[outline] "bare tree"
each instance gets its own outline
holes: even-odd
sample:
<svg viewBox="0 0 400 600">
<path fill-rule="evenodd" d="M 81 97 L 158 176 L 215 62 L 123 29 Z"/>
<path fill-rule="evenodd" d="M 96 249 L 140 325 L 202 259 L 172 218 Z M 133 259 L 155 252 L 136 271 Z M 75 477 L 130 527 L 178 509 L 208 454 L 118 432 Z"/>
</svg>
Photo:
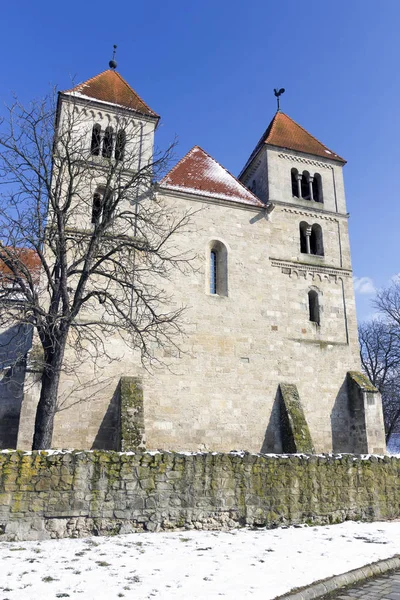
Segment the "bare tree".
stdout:
<svg viewBox="0 0 400 600">
<path fill-rule="evenodd" d="M 359 327 L 359 335 L 361 362 L 363 369 L 370 380 L 380 392 L 382 397 L 386 436 L 387 443 L 400 424 L 400 330 L 393 323 L 380 319 L 362 323 Z"/>
<path fill-rule="evenodd" d="M 153 183 L 165 169 L 171 156 L 171 149 L 140 161 L 141 147 L 128 110 L 120 117 L 116 147 L 114 139 L 104 140 L 102 153 L 96 146 L 96 137 L 90 140 L 92 124 L 87 116 L 87 106 L 71 96 L 61 104 L 53 94 L 26 107 L 16 102 L 9 109 L 0 132 L 0 259 L 3 265 L 0 292 L 0 327 L 22 324 L 34 329 L 43 351 L 41 390 L 36 416 L 33 449 L 50 448 L 61 372 L 68 367 L 64 358 L 66 346 L 73 344 L 79 360 L 96 360 L 100 353 L 108 353 L 105 341 L 109 335 L 119 334 L 123 342 L 140 351 L 143 362 L 152 358 L 154 346 L 177 345 L 181 331 L 180 318 L 184 307 L 171 310 L 170 299 L 163 289 L 163 279 L 168 278 L 172 269 L 189 267 L 191 257 L 181 251 L 174 238 L 189 226 L 190 213 L 167 208 L 156 192 L 157 186 Z M 30 250 L 36 256 L 36 268 L 25 259 Z"/>
</svg>

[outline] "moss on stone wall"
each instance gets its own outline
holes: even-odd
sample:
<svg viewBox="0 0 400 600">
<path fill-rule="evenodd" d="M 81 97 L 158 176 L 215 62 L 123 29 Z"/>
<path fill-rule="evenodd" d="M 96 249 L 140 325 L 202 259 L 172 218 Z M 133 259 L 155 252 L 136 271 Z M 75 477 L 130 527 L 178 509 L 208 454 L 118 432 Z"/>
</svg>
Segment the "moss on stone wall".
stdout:
<svg viewBox="0 0 400 600">
<path fill-rule="evenodd" d="M 348 376 L 363 390 L 369 392 L 378 393 L 378 389 L 373 385 L 367 376 L 360 372 L 354 371 L 349 371 Z"/>
<path fill-rule="evenodd" d="M 295 452 L 313 453 L 314 451 L 310 432 L 305 417 L 296 385 L 292 384 L 280 384 L 281 400 L 281 420 L 283 451 L 297 453 Z"/>
<path fill-rule="evenodd" d="M 140 378 L 134 377 L 122 377 L 120 381 L 120 410 L 121 450 L 124 451 L 140 449 L 145 449 L 144 409 L 143 404 L 143 388 Z"/>
<path fill-rule="evenodd" d="M 228 454 L 124 453 L 96 451 L 92 452 L 34 453 L 10 452 L 0 453 L 0 533 L 0 539 L 29 539 L 151 530 L 167 530 L 181 527 L 215 529 L 245 525 L 270 527 L 284 524 L 307 523 L 323 524 L 340 522 L 349 519 L 374 520 L 400 518 L 400 460 L 392 457 L 357 457 L 353 455 L 300 456 L 296 455 L 280 456 L 233 453 Z"/>
</svg>

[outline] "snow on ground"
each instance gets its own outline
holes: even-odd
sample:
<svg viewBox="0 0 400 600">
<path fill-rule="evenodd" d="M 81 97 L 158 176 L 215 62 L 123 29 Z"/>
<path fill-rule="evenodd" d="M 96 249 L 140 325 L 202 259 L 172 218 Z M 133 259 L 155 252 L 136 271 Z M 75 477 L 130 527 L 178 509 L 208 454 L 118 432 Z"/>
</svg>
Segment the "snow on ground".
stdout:
<svg viewBox="0 0 400 600">
<path fill-rule="evenodd" d="M 208 600 L 223 597 L 232 600 L 250 598 L 267 600 L 287 592 L 293 588 L 310 584 L 314 581 L 345 572 L 372 562 L 400 553 L 400 521 L 394 522 L 361 523 L 351 522 L 331 526 L 252 530 L 244 529 L 227 532 L 207 532 L 197 531 L 166 533 L 141 533 L 122 536 L 28 542 L 0 542 L 0 600 L 49 600 L 59 598 L 69 598 L 91 600 L 111 600 L 115 598 Z"/>
</svg>

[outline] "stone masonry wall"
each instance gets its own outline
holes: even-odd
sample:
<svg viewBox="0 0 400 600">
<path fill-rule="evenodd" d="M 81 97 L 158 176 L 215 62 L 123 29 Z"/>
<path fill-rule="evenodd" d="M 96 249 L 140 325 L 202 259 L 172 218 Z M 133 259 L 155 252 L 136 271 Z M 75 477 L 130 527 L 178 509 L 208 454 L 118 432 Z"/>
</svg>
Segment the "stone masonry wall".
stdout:
<svg viewBox="0 0 400 600">
<path fill-rule="evenodd" d="M 341 522 L 347 519 L 377 520 L 400 517 L 400 460 L 392 457 L 341 455 L 304 455 L 282 456 L 235 453 L 226 454 L 212 453 L 186 454 L 149 452 L 121 453 L 101 451 L 88 452 L 26 453 L 19 451 L 0 452 L 0 540 L 42 539 L 59 537 L 125 533 L 136 531 L 170 530 L 175 528 L 218 529 L 247 525 L 272 527 L 284 524 L 306 523 L 319 524 Z"/>
<path fill-rule="evenodd" d="M 185 273 L 177 271 L 162 286 L 173 301 L 172 308 L 188 307 L 181 323 L 186 335 L 179 343 L 180 353 L 170 348 L 154 348 L 155 359 L 166 367 L 147 372 L 142 368 L 139 356 L 123 343 L 117 333 L 107 339 L 107 353 L 116 359 L 109 363 L 105 357 L 94 366 L 87 362 L 76 365 L 75 376 L 62 374 L 60 386 L 60 411 L 56 414 L 53 441 L 54 448 L 119 449 L 113 446 L 100 446 L 113 423 L 113 402 L 122 376 L 141 377 L 143 382 L 144 417 L 147 449 L 166 449 L 178 451 L 225 451 L 244 449 L 254 452 L 283 452 L 277 424 L 278 389 L 281 382 L 297 386 L 316 452 L 349 452 L 348 442 L 351 433 L 345 372 L 360 369 L 353 286 L 350 270 L 350 253 L 343 251 L 343 269 L 325 273 L 324 268 L 340 264 L 340 248 L 337 236 L 338 224 L 319 213 L 312 216 L 290 212 L 288 207 L 278 205 L 268 218 L 257 208 L 198 203 L 194 207 L 201 209 L 192 230 L 176 240 L 178 252 L 188 250 L 197 256 L 195 272 Z M 220 240 L 228 249 L 228 296 L 210 295 L 207 291 L 206 258 L 211 240 Z M 313 265 L 305 265 L 299 247 L 299 222 L 305 220 L 322 225 L 326 257 L 312 257 Z M 25 394 L 21 415 L 18 448 L 31 449 L 35 410 L 29 394 Z M 319 290 L 321 305 L 321 325 L 309 321 L 308 293 L 310 288 Z M 180 213 L 193 209 L 193 202 L 185 198 L 175 199 L 167 198 L 168 206 Z M 66 360 L 73 364 L 77 363 L 72 344 L 66 351 Z M 341 226 L 347 227 L 341 216 Z"/>
</svg>

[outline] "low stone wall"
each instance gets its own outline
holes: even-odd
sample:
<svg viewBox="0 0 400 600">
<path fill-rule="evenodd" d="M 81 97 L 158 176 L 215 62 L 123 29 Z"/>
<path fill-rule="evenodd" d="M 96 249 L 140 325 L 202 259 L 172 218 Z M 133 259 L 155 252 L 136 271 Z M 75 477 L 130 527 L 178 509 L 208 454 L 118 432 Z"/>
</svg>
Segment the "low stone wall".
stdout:
<svg viewBox="0 0 400 600">
<path fill-rule="evenodd" d="M 303 455 L 281 456 L 240 453 L 221 454 L 215 453 L 193 454 L 136 452 L 120 453 L 103 451 L 83 452 L 38 452 L 0 451 L 0 540 L 43 539 L 57 537 L 126 533 L 136 531 L 168 530 L 178 528 L 219 529 L 246 525 L 272 527 L 284 524 L 306 523 L 321 524 L 340 522 L 349 519 L 374 520 L 400 517 L 400 460 L 392 457 L 341 455 L 307 456 Z"/>
</svg>

